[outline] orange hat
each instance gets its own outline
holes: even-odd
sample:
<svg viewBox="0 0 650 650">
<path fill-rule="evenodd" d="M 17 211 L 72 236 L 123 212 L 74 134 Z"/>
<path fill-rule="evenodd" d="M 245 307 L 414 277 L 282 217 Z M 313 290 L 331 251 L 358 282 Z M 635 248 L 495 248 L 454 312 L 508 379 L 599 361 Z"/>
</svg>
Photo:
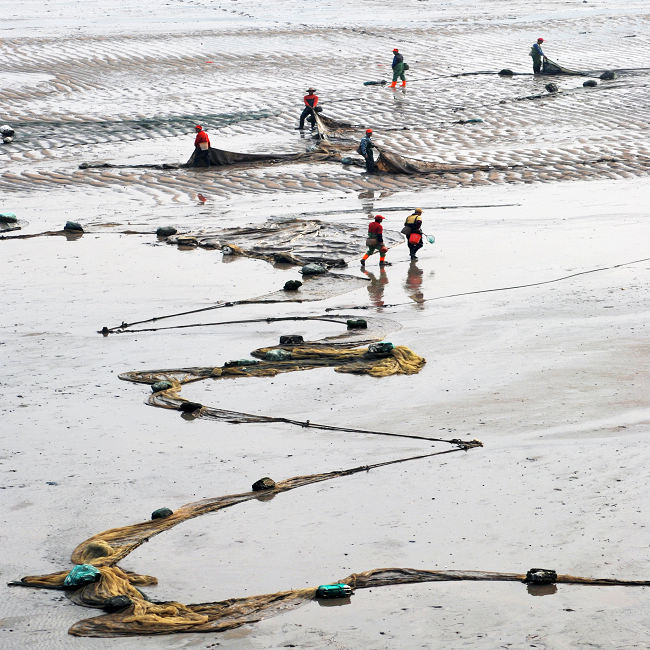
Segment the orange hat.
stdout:
<svg viewBox="0 0 650 650">
<path fill-rule="evenodd" d="M 399 51 L 396 47 L 395 49 L 394 47 L 393 52 L 399 52 Z"/>
<path fill-rule="evenodd" d="M 365 133 L 367 134 L 371 134 L 373 133 L 372 129 L 366 129 Z"/>
<path fill-rule="evenodd" d="M 385 217 L 381 215 L 376 215 L 375 217 L 375 221 L 381 221 L 385 219 Z"/>
</svg>

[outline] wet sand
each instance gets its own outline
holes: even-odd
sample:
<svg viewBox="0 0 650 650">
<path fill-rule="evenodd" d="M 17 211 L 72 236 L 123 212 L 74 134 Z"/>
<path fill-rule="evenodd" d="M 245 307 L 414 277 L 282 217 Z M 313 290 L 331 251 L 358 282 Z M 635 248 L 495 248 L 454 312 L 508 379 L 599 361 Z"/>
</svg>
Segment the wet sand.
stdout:
<svg viewBox="0 0 650 650">
<path fill-rule="evenodd" d="M 290 3 L 221 2 L 218 10 L 200 2 L 171 4 L 153 14 L 140 5 L 90 7 L 81 22 L 70 4 L 55 1 L 42 21 L 28 17 L 29 3 L 10 12 L 0 87 L 3 119 L 18 131 L 15 143 L 0 147 L 2 206 L 27 222 L 24 234 L 59 229 L 70 218 L 92 231 L 75 241 L 54 237 L 0 241 L 3 263 L 3 449 L 0 477 L 2 581 L 64 569 L 76 544 L 101 530 L 143 520 L 156 508 L 245 490 L 262 475 L 280 479 L 432 451 L 430 444 L 269 424 L 237 425 L 182 419 L 174 412 L 144 406 L 150 389 L 117 380 L 122 371 L 220 364 L 293 332 L 315 340 L 341 331 L 325 322 L 256 324 L 99 336 L 100 327 L 274 292 L 299 271 L 205 249 L 179 250 L 152 235 L 159 224 L 199 233 L 307 215 L 339 226 L 364 224 L 368 214 L 386 210 L 386 227 L 398 232 L 406 213 L 385 208 L 422 205 L 426 231 L 437 237 L 411 266 L 404 244 L 390 250 L 392 265 L 380 274 L 375 257 L 361 274 L 353 256 L 345 273 L 357 274 L 363 287 L 312 303 L 238 306 L 174 320 L 171 324 L 336 312 L 380 315 L 401 324 L 387 338 L 428 358 L 421 374 L 377 379 L 339 374 L 323 369 L 243 381 L 203 382 L 183 388 L 183 396 L 212 406 L 360 428 L 482 439 L 484 449 L 379 469 L 198 518 L 146 543 L 122 563 L 124 568 L 159 577 L 159 585 L 145 590 L 153 599 L 203 602 L 331 582 L 350 573 L 383 566 L 518 571 L 539 565 L 575 575 L 648 579 L 648 530 L 648 284 L 649 276 L 647 74 L 629 74 L 584 90 L 581 77 L 557 79 L 563 93 L 534 100 L 513 100 L 542 92 L 546 79 L 485 75 L 449 78 L 447 74 L 505 68 L 528 72 L 528 48 L 543 23 L 548 55 L 570 68 L 584 68 L 589 50 L 595 69 L 644 67 L 648 25 L 643 3 L 548 3 L 533 15 L 529 6 L 452 2 L 440 7 L 409 1 L 400 11 L 377 3 L 310 5 L 297 16 Z M 344 607 L 313 604 L 229 633 L 138 638 L 144 648 L 348 648 L 645 647 L 649 590 L 559 585 L 553 594 L 532 593 L 522 584 L 465 583 L 397 586 L 358 592 Z M 370 176 L 334 163 L 281 165 L 238 170 L 79 170 L 80 161 L 181 162 L 189 156 L 193 122 L 205 123 L 214 145 L 241 151 L 304 151 L 311 141 L 294 131 L 303 82 L 316 85 L 330 116 L 374 127 L 378 142 L 401 154 L 439 162 L 518 165 L 510 171 L 425 177 Z M 76 639 L 66 633 L 71 623 L 99 613 L 74 606 L 59 592 L 3 588 L 0 648 L 132 648 L 134 639 Z M 413 71 L 405 94 L 361 83 L 386 76 L 390 48 L 403 48 Z M 539 286 L 477 293 L 555 279 L 590 270 L 595 272 Z M 453 125 L 453 121 L 481 117 L 482 124 Z M 152 234 L 123 235 L 128 228 Z"/>
</svg>

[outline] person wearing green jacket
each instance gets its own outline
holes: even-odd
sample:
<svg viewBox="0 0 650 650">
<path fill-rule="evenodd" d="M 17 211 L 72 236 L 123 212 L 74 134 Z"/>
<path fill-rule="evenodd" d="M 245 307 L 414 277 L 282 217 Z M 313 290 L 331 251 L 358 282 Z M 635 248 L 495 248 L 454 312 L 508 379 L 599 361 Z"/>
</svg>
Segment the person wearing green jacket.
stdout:
<svg viewBox="0 0 650 650">
<path fill-rule="evenodd" d="M 544 41 L 542 37 L 538 38 L 536 43 L 533 44 L 530 51 L 530 55 L 533 60 L 533 68 L 534 74 L 540 74 L 542 71 L 543 63 L 546 59 L 546 58 L 542 50 L 541 45 Z"/>
<path fill-rule="evenodd" d="M 393 57 L 392 67 L 393 73 L 392 82 L 390 86 L 391 88 L 395 88 L 397 83 L 398 78 L 402 80 L 401 88 L 406 86 L 406 81 L 404 73 L 405 69 L 405 65 L 403 56 L 396 47 L 393 51 L 394 59 Z"/>
</svg>

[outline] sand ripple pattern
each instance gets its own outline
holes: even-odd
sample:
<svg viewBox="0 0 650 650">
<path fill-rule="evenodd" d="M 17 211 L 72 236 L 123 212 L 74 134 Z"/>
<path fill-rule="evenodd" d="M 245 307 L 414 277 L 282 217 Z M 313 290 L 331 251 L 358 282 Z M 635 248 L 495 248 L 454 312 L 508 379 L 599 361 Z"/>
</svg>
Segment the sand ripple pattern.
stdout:
<svg viewBox="0 0 650 650">
<path fill-rule="evenodd" d="M 583 89 L 581 77 L 555 79 L 562 92 L 551 96 L 543 89 L 548 80 L 523 75 L 505 79 L 492 74 L 452 75 L 506 67 L 529 72 L 528 47 L 538 28 L 525 5 L 509 4 L 507 16 L 496 16 L 459 0 L 421 15 L 422 4 L 412 0 L 403 3 L 409 27 L 382 26 L 381 2 L 319 3 L 319 11 L 305 8 L 304 21 L 275 20 L 264 5 L 247 0 L 223 0 L 217 10 L 243 16 L 247 26 L 195 33 L 129 34 L 60 38 L 10 38 L 0 42 L 0 53 L 7 69 L 22 76 L 25 83 L 0 85 L 3 118 L 19 133 L 14 143 L 0 147 L 0 189 L 4 192 L 47 190 L 63 186 L 84 191 L 110 189 L 148 195 L 158 202 L 185 201 L 200 188 L 216 197 L 272 192 L 392 190 L 432 186 L 449 187 L 471 185 L 646 176 L 650 170 L 649 108 L 650 70 L 646 70 L 650 22 L 642 5 L 632 2 L 621 15 L 607 15 L 598 8 L 568 9 L 543 21 L 550 55 L 567 67 L 584 70 L 625 69 L 616 80 Z M 192 124 L 201 120 L 220 147 L 249 152 L 302 152 L 313 146 L 312 137 L 294 131 L 305 85 L 317 86 L 327 115 L 359 125 L 358 136 L 367 125 L 375 130 L 377 143 L 401 155 L 453 165 L 491 165 L 491 171 L 445 173 L 422 177 L 374 176 L 335 163 L 273 165 L 263 169 L 159 170 L 77 170 L 79 162 L 98 159 L 116 162 L 182 162 L 192 153 Z M 407 91 L 362 85 L 365 80 L 388 78 L 391 48 L 398 44 L 411 66 Z M 368 28 L 364 13 L 373 12 L 373 26 Z M 462 124 L 458 121 L 479 118 L 482 123 Z M 198 0 L 192 5 L 210 7 Z"/>
</svg>

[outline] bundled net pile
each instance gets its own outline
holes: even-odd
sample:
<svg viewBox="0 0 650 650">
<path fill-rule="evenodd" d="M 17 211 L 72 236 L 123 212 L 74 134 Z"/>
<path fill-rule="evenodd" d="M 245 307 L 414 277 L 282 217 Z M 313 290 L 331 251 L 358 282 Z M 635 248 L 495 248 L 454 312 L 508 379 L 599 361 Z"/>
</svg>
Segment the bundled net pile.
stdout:
<svg viewBox="0 0 650 650">
<path fill-rule="evenodd" d="M 375 377 L 386 377 L 398 374 L 417 374 L 427 361 L 406 347 L 397 346 L 386 352 L 373 352 L 373 344 L 359 349 L 360 341 L 347 342 L 308 343 L 260 348 L 251 353 L 255 360 L 230 362 L 218 367 L 195 367 L 128 372 L 118 375 L 122 380 L 153 385 L 159 382 L 168 382 L 169 385 L 151 395 L 148 403 L 153 406 L 193 412 L 193 416 L 220 420 L 232 423 L 286 421 L 286 419 L 238 412 L 206 406 L 183 399 L 179 394 L 183 384 L 209 379 L 219 379 L 243 377 L 271 377 L 282 373 L 334 366 L 335 372 L 366 374 Z"/>
<path fill-rule="evenodd" d="M 250 354 L 261 361 L 241 366 L 230 365 L 144 371 L 135 371 L 119 374 L 120 378 L 126 381 L 150 384 L 165 380 L 176 381 L 182 384 L 206 378 L 249 377 L 263 377 L 274 376 L 281 373 L 333 366 L 336 372 L 367 374 L 374 377 L 385 377 L 397 374 L 417 374 L 426 363 L 425 359 L 404 346 L 395 346 L 388 352 L 374 352 L 372 346 L 359 348 L 360 342 L 307 342 L 299 344 L 264 347 L 255 350 Z M 272 351 L 281 351 L 286 354 L 273 355 Z"/>
</svg>

